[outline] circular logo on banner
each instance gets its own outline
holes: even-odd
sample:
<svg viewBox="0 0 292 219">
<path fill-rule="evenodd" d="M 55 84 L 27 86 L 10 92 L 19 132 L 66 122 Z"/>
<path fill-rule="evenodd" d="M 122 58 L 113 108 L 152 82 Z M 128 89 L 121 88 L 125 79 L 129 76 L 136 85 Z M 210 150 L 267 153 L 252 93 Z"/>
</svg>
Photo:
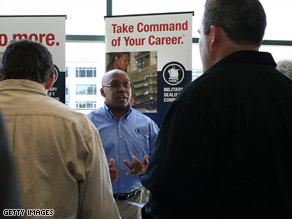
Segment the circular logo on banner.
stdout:
<svg viewBox="0 0 292 219">
<path fill-rule="evenodd" d="M 55 78 L 54 83 L 57 81 L 59 73 L 59 71 L 58 67 L 54 64 L 54 70 Z"/>
<path fill-rule="evenodd" d="M 165 82 L 170 85 L 177 85 L 183 81 L 184 77 L 184 69 L 182 65 L 176 62 L 172 62 L 174 63 L 168 63 L 164 68 L 163 73 L 163 77 Z"/>
</svg>

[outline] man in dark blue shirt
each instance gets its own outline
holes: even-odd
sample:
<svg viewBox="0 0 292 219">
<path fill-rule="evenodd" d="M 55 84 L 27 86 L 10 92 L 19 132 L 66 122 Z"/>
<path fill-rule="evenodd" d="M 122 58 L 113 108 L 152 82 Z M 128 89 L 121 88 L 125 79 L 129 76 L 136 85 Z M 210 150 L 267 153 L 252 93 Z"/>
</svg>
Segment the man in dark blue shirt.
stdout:
<svg viewBox="0 0 292 219">
<path fill-rule="evenodd" d="M 292 81 L 277 70 L 275 62 L 270 53 L 258 52 L 263 37 L 266 25 L 266 16 L 262 6 L 258 0 L 207 0 L 201 25 L 199 29 L 200 37 L 199 45 L 204 73 L 201 77 L 187 85 L 179 96 L 171 105 L 161 127 L 153 154 L 146 173 L 142 181 L 143 185 L 150 190 L 150 199 L 143 211 L 149 217 L 160 219 L 180 218 L 231 218 L 235 219 L 244 218 L 292 218 L 292 176 L 291 172 L 292 160 Z"/>
</svg>

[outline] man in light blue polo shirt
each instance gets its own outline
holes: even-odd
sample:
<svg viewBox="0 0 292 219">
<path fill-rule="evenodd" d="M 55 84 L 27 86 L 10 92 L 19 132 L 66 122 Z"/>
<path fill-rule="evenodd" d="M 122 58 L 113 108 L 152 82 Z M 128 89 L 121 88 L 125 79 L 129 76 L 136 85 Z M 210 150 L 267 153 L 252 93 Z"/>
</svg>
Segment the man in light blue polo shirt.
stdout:
<svg viewBox="0 0 292 219">
<path fill-rule="evenodd" d="M 106 73 L 103 77 L 102 82 L 101 95 L 106 99 L 103 107 L 88 114 L 88 118 L 92 121 L 99 131 L 103 146 L 109 163 L 114 196 L 116 200 L 122 219 L 133 218 L 141 218 L 140 208 L 129 204 L 126 201 L 145 203 L 145 196 L 142 189 L 141 178 L 148 166 L 148 159 L 151 155 L 155 144 L 159 129 L 155 122 L 148 117 L 131 107 L 129 103 L 131 96 L 131 82 L 126 72 L 116 69 Z"/>
</svg>

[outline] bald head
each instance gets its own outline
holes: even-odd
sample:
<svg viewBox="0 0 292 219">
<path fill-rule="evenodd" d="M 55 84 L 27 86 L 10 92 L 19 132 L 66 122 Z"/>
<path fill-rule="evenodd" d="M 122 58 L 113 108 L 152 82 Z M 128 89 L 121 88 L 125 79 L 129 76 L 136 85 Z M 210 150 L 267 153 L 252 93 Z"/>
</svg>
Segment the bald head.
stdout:
<svg viewBox="0 0 292 219">
<path fill-rule="evenodd" d="M 129 79 L 128 74 L 125 72 L 119 69 L 116 69 L 109 71 L 103 75 L 102 82 L 101 80 L 102 85 L 101 83 L 102 86 L 106 85 L 110 83 L 114 77 L 115 74 L 125 74 L 128 79 Z"/>
</svg>

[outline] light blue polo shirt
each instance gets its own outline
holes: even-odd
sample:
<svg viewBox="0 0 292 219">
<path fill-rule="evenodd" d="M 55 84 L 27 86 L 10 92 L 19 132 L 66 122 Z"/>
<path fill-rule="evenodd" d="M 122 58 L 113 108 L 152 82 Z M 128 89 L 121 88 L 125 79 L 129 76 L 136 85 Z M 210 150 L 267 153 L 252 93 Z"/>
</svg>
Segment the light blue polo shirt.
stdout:
<svg viewBox="0 0 292 219">
<path fill-rule="evenodd" d="M 126 160 L 130 163 L 133 161 L 132 156 L 135 155 L 141 163 L 145 155 L 148 155 L 150 159 L 156 141 L 159 129 L 154 121 L 140 112 L 132 108 L 130 104 L 129 111 L 118 120 L 114 116 L 105 103 L 104 102 L 104 107 L 98 109 L 87 115 L 99 131 L 100 137 L 109 163 L 112 157 L 115 161 L 114 167 L 118 169 L 119 173 L 119 177 L 113 184 L 113 193 L 128 193 L 142 186 L 141 181 L 141 176 L 127 176 L 125 172 L 130 172 L 130 170 L 123 161 Z"/>
</svg>

